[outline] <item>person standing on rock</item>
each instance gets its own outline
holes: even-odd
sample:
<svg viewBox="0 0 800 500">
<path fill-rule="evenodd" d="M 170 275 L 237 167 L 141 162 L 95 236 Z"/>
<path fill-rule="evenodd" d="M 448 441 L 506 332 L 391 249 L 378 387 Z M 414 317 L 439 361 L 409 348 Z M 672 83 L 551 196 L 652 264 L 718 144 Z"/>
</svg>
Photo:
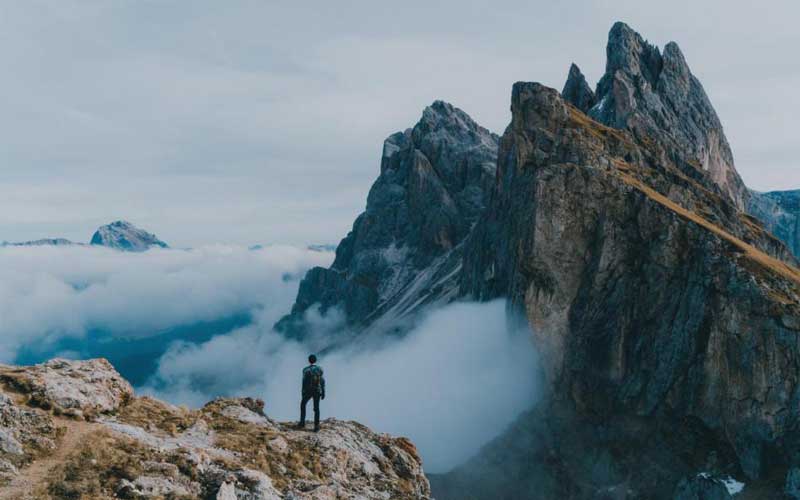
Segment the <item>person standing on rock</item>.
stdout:
<svg viewBox="0 0 800 500">
<path fill-rule="evenodd" d="M 304 428 L 306 419 L 306 408 L 308 401 L 313 399 L 314 419 L 314 431 L 318 433 L 320 426 L 320 412 L 319 405 L 321 399 L 325 400 L 325 381 L 322 368 L 316 364 L 317 358 L 312 354 L 308 357 L 309 365 L 303 369 L 302 384 L 302 393 L 300 419 L 298 428 Z"/>
</svg>

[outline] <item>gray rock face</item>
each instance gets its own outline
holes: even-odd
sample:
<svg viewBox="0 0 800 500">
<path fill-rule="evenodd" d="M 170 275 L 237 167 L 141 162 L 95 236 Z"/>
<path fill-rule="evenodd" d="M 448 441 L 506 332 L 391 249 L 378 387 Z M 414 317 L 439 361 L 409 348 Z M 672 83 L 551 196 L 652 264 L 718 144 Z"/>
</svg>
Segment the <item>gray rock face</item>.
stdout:
<svg viewBox="0 0 800 500">
<path fill-rule="evenodd" d="M 751 190 L 746 211 L 764 223 L 767 230 L 783 241 L 796 257 L 800 256 L 800 189 L 791 191 L 777 191 L 762 193 Z"/>
<path fill-rule="evenodd" d="M 89 244 L 103 246 L 119 250 L 137 252 L 145 251 L 152 247 L 168 248 L 167 244 L 159 239 L 153 234 L 139 228 L 129 222 L 120 220 L 107 225 L 102 226 L 94 233 Z"/>
<path fill-rule="evenodd" d="M 764 456 L 770 449 L 770 463 L 792 463 L 800 415 L 794 402 L 800 395 L 796 365 L 800 358 L 797 336 L 800 331 L 800 272 L 769 254 L 768 241 L 753 245 L 763 230 L 738 217 L 732 203 L 713 195 L 702 177 L 689 183 L 672 182 L 682 175 L 682 167 L 661 149 L 663 142 L 642 140 L 630 133 L 604 127 L 567 105 L 556 91 L 534 83 L 516 83 L 512 95 L 512 121 L 500 143 L 496 188 L 485 216 L 468 240 L 462 287 L 478 299 L 507 296 L 513 309 L 528 317 L 540 353 L 550 393 L 580 415 L 596 416 L 595 426 L 643 415 L 659 421 L 659 427 L 678 429 L 682 419 L 696 419 L 718 443 L 701 452 L 708 454 L 733 449 L 734 465 L 754 480 L 766 473 Z M 645 483 L 630 485 L 646 497 L 658 498 Z M 631 426 L 630 435 L 643 432 Z"/>
<path fill-rule="evenodd" d="M 594 93 L 588 84 L 584 76 L 576 64 L 573 63 L 570 68 L 568 78 L 562 91 L 563 98 L 585 113 L 596 104 L 596 98 Z"/>
<path fill-rule="evenodd" d="M 733 156 L 719 120 L 701 84 L 691 72 L 677 44 L 671 41 L 664 48 L 663 54 L 624 23 L 617 22 L 609 33 L 606 70 L 597 87 L 596 95 L 597 103 L 587 112 L 591 117 L 611 127 L 630 130 L 641 139 L 649 138 L 663 140 L 671 154 L 681 155 L 698 170 L 707 174 L 725 195 L 729 197 L 739 209 L 744 209 L 748 193 L 734 166 Z"/>
<path fill-rule="evenodd" d="M 329 269 L 317 268 L 311 270 L 302 282 L 291 314 L 278 323 L 278 329 L 301 336 L 305 334 L 304 314 L 317 304 L 323 314 L 337 308 L 347 325 L 363 327 L 377 322 L 386 323 L 395 321 L 409 311 L 417 311 L 422 305 L 450 298 L 457 293 L 457 272 L 461 262 L 460 246 L 484 210 L 493 185 L 498 137 L 475 123 L 466 113 L 443 101 L 437 101 L 424 110 L 421 120 L 414 128 L 393 134 L 384 142 L 380 175 L 369 192 L 366 210 L 356 220 L 351 231 L 338 245 L 335 261 Z"/>
</svg>

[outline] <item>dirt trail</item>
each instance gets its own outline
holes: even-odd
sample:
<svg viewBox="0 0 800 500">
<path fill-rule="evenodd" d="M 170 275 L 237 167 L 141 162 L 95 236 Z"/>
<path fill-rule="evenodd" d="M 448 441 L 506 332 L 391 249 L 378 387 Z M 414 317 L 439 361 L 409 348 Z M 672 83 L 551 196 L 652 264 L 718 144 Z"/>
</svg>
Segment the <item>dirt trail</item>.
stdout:
<svg viewBox="0 0 800 500">
<path fill-rule="evenodd" d="M 60 427 L 66 427 L 65 433 L 60 440 L 58 448 L 50 455 L 39 458 L 26 467 L 20 470 L 18 475 L 5 487 L 0 488 L 0 500 L 34 500 L 42 498 L 42 492 L 51 473 L 57 466 L 64 463 L 66 457 L 78 447 L 86 435 L 103 427 L 98 424 L 82 421 L 72 420 L 56 417 L 55 422 Z"/>
</svg>

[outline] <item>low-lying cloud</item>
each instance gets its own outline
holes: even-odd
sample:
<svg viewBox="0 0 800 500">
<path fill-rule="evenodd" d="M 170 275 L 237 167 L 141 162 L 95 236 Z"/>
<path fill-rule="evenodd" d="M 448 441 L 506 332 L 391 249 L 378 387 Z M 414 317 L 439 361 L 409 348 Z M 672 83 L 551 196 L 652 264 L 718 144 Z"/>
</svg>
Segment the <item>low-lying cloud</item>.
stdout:
<svg viewBox="0 0 800 500">
<path fill-rule="evenodd" d="M 418 445 L 429 472 L 444 472 L 473 455 L 479 448 L 501 432 L 522 412 L 532 406 L 536 390 L 536 357 L 527 331 L 515 331 L 509 328 L 503 300 L 489 303 L 456 303 L 430 313 L 406 336 L 343 349 L 321 357 L 320 363 L 325 369 L 328 388 L 322 416 L 357 420 L 383 432 L 409 436 Z M 309 352 L 305 345 L 283 339 L 279 334 L 255 324 L 229 335 L 217 337 L 202 345 L 179 345 L 163 356 L 149 391 L 169 400 L 196 406 L 219 394 L 256 395 L 265 398 L 268 413 L 275 418 L 289 420 L 298 419 L 300 371 Z"/>
<path fill-rule="evenodd" d="M 42 354 L 52 354 L 65 339 L 84 340 L 92 332 L 113 338 L 143 338 L 156 336 L 177 327 L 217 320 L 235 315 L 277 315 L 289 309 L 294 298 L 299 280 L 308 267 L 330 264 L 333 254 L 285 246 L 272 246 L 257 250 L 231 246 L 210 246 L 187 250 L 153 249 L 143 253 L 126 253 L 99 247 L 42 247 L 0 247 L 0 362 L 14 362 L 21 351 L 34 347 Z"/>
</svg>

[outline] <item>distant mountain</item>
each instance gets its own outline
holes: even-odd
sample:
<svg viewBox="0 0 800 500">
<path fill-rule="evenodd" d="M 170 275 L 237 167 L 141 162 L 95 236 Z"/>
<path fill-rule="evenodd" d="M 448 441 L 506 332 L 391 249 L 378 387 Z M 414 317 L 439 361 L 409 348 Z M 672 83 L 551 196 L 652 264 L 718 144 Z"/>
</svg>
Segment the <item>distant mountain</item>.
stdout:
<svg viewBox="0 0 800 500">
<path fill-rule="evenodd" d="M 335 252 L 337 245 L 333 244 L 311 244 L 307 246 L 308 250 L 319 252 Z"/>
<path fill-rule="evenodd" d="M 21 242 L 4 242 L 0 243 L 0 246 L 59 246 L 84 245 L 81 243 L 77 243 L 64 238 L 43 238 L 43 239 Z"/>
<path fill-rule="evenodd" d="M 748 204 L 747 211 L 765 224 L 766 228 L 787 245 L 796 257 L 800 258 L 800 190 L 760 192 L 752 191 Z"/>
<path fill-rule="evenodd" d="M 96 231 L 91 239 L 90 244 L 112 248 L 124 251 L 139 252 L 147 250 L 152 247 L 169 248 L 167 244 L 158 238 L 153 234 L 141 229 L 126 221 L 119 220 L 106 225 L 102 226 Z"/>
</svg>

